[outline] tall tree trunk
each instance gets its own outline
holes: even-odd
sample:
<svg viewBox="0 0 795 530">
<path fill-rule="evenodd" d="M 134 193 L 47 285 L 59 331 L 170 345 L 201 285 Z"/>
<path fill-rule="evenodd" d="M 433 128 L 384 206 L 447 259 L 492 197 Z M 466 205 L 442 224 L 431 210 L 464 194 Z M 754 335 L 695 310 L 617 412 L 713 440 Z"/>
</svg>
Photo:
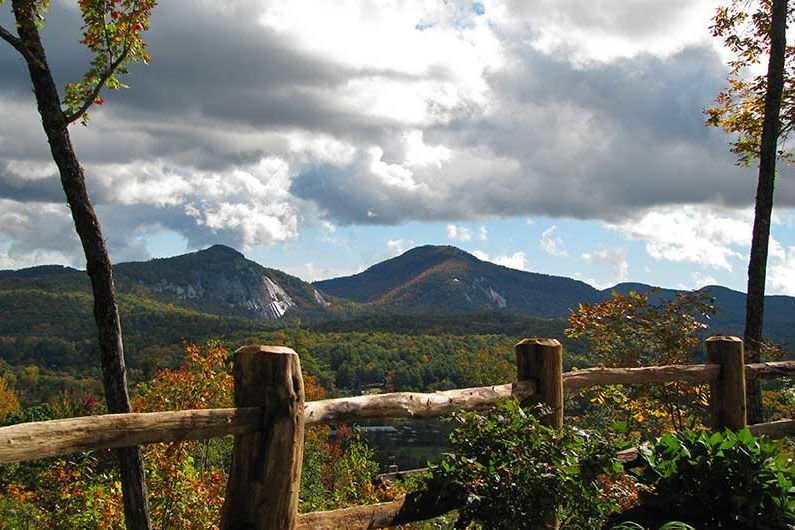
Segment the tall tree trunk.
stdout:
<svg viewBox="0 0 795 530">
<path fill-rule="evenodd" d="M 111 265 L 99 223 L 86 191 L 84 174 L 72 146 L 65 117 L 61 107 L 60 98 L 49 67 L 36 23 L 36 11 L 30 0 L 13 0 L 12 5 L 20 38 L 30 55 L 26 60 L 44 130 L 48 140 L 53 158 L 59 170 L 61 181 L 87 261 L 87 272 L 91 280 L 94 302 L 93 310 L 98 333 L 104 391 L 109 413 L 130 413 L 130 403 L 127 388 L 120 321 L 116 303 Z M 118 449 L 126 524 L 127 530 L 149 530 L 150 526 L 142 457 L 139 447 Z"/>
<path fill-rule="evenodd" d="M 759 362 L 763 337 L 765 283 L 772 209 L 777 151 L 777 142 L 780 129 L 780 110 L 784 79 L 784 72 L 786 41 L 787 0 L 774 0 L 772 6 L 770 36 L 770 46 L 763 126 L 760 149 L 760 157 L 753 232 L 748 273 L 747 303 L 746 308 L 745 342 L 748 353 L 747 358 L 750 362 Z M 759 380 L 750 380 L 747 388 L 749 424 L 763 422 L 763 412 L 761 398 L 761 385 Z"/>
</svg>

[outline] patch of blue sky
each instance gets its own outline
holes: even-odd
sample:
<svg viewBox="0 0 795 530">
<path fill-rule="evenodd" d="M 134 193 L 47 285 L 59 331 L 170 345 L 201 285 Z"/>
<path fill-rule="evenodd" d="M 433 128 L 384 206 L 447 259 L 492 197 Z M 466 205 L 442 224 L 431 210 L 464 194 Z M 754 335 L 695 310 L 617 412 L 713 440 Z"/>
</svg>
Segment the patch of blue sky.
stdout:
<svg viewBox="0 0 795 530">
<path fill-rule="evenodd" d="M 150 232 L 143 236 L 147 250 L 153 258 L 159 258 L 168 257 L 187 252 L 189 252 L 187 239 L 181 234 L 175 231 L 165 229 L 154 232 Z"/>
<path fill-rule="evenodd" d="M 480 2 L 476 2 L 471 4 L 471 8 L 472 12 L 479 16 L 481 16 L 485 14 L 486 10 L 484 4 Z"/>
</svg>

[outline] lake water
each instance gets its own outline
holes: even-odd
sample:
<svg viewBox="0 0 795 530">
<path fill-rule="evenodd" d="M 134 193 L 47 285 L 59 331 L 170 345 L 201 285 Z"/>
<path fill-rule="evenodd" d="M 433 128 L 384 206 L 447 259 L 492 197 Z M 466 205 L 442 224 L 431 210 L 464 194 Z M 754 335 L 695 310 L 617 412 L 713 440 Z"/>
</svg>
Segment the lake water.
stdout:
<svg viewBox="0 0 795 530">
<path fill-rule="evenodd" d="M 378 463 L 382 472 L 389 471 L 389 466 L 397 465 L 399 470 L 403 471 L 427 466 L 430 463 L 438 463 L 442 454 L 448 446 L 448 437 L 453 428 L 453 424 L 449 420 L 437 419 L 394 419 L 396 420 L 364 422 L 357 424 L 361 435 L 375 452 L 375 459 Z"/>
</svg>

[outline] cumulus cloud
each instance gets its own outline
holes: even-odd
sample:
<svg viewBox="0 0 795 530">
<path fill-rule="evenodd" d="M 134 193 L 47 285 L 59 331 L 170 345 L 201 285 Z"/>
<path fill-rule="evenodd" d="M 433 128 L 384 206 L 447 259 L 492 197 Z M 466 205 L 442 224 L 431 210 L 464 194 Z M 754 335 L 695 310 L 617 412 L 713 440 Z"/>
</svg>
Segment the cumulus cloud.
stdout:
<svg viewBox="0 0 795 530">
<path fill-rule="evenodd" d="M 447 227 L 447 237 L 452 241 L 458 241 L 463 242 L 468 241 L 472 239 L 472 233 L 470 229 L 453 224 L 449 224 Z"/>
<path fill-rule="evenodd" d="M 689 281 L 680 283 L 678 286 L 679 289 L 688 290 L 693 290 L 712 285 L 718 285 L 719 283 L 715 278 L 711 276 L 698 271 L 695 271 L 689 274 Z"/>
<path fill-rule="evenodd" d="M 526 256 L 523 251 L 517 251 L 509 255 L 505 255 L 491 256 L 485 252 L 480 250 L 476 250 L 472 252 L 474 256 L 483 261 L 487 261 L 510 268 L 519 270 L 528 271 L 529 269 L 529 264 Z"/>
<path fill-rule="evenodd" d="M 555 235 L 557 229 L 557 225 L 552 225 L 543 231 L 539 243 L 543 250 L 550 255 L 560 257 L 567 256 L 567 252 L 563 248 L 563 242 L 561 238 Z"/>
<path fill-rule="evenodd" d="M 360 1 L 248 0 L 220 3 L 209 0 L 172 0 L 158 5 L 147 40 L 154 59 L 149 67 L 134 67 L 129 89 L 107 95 L 107 104 L 94 112 L 90 126 L 72 128 L 74 144 L 86 168 L 90 191 L 108 223 L 106 231 L 114 253 L 143 255 L 143 236 L 163 227 L 183 235 L 191 248 L 218 241 L 243 248 L 295 239 L 304 225 L 324 221 L 337 225 L 441 221 L 452 226 L 498 217 L 564 216 L 603 220 L 632 238 L 650 240 L 655 218 L 642 218 L 639 229 L 631 226 L 640 211 L 680 204 L 748 206 L 754 198 L 750 170 L 734 167 L 724 134 L 704 129 L 701 111 L 724 84 L 726 69 L 718 52 L 692 26 L 708 23 L 711 2 L 633 0 L 602 2 L 495 0 L 473 10 L 471 2 L 387 2 L 362 8 Z M 0 196 L 17 210 L 37 204 L 60 205 L 64 202 L 30 94 L 26 70 L 8 47 L 0 56 Z M 62 80 L 78 79 L 86 65 L 79 41 L 81 22 L 71 3 L 52 3 L 47 26 L 48 57 Z M 730 240 L 712 259 L 674 241 L 655 240 L 648 248 L 657 256 L 731 268 L 738 252 Z M 57 252 L 80 261 L 75 239 L 42 238 L 29 252 Z M 781 179 L 777 189 L 777 205 L 795 206 L 795 180 Z M 22 249 L 21 233 L 4 230 L 9 248 Z M 34 216 L 28 223 L 47 222 Z"/>
<path fill-rule="evenodd" d="M 415 241 L 405 239 L 388 240 L 386 244 L 387 250 L 387 257 L 394 257 L 403 254 L 407 250 L 415 245 Z"/>
<path fill-rule="evenodd" d="M 689 44 L 704 42 L 710 37 L 706 28 L 716 5 L 708 0 L 670 0 L 666 2 L 655 3 L 642 0 L 609 0 L 583 3 L 577 0 L 509 0 L 505 3 L 510 9 L 507 13 L 520 20 L 513 22 L 518 30 L 523 26 L 522 22 L 529 19 L 534 21 L 532 36 L 534 46 L 542 50 L 567 54 L 579 63 L 593 61 L 606 61 L 621 57 L 629 57 L 642 53 L 653 53 L 664 56 L 674 53 Z"/>
<path fill-rule="evenodd" d="M 613 247 L 611 248 L 603 248 L 587 253 L 581 254 L 581 259 L 588 264 L 594 269 L 603 271 L 606 278 L 608 278 L 607 283 L 597 281 L 592 279 L 588 280 L 591 284 L 602 287 L 627 281 L 629 278 L 629 266 L 626 258 L 626 254 L 624 248 Z"/>
<path fill-rule="evenodd" d="M 621 222 L 607 225 L 609 229 L 620 232 L 630 239 L 645 241 L 647 254 L 656 259 L 678 262 L 688 262 L 731 271 L 735 265 L 746 259 L 742 251 L 749 243 L 753 222 L 753 211 L 749 209 L 740 210 L 690 205 L 676 207 L 667 207 L 647 211 L 635 218 L 631 218 Z"/>
<path fill-rule="evenodd" d="M 774 293 L 795 296 L 795 245 L 787 249 L 774 260 L 769 266 L 769 270 L 767 278 L 767 286 L 768 290 Z"/>
</svg>

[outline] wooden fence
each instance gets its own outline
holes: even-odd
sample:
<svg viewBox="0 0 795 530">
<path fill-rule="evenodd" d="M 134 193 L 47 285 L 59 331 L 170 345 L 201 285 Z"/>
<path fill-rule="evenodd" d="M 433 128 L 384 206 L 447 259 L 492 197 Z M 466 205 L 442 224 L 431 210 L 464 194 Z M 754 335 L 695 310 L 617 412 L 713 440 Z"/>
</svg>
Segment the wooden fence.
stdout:
<svg viewBox="0 0 795 530">
<path fill-rule="evenodd" d="M 485 408 L 512 397 L 545 403 L 552 412 L 541 420 L 554 428 L 563 427 L 563 391 L 574 391 L 595 385 L 683 382 L 711 385 L 710 408 L 713 428 L 746 428 L 746 379 L 795 376 L 795 361 L 744 364 L 742 341 L 736 337 L 716 336 L 706 340 L 708 364 L 659 366 L 635 368 L 592 368 L 562 373 L 563 349 L 555 339 L 523 339 L 516 347 L 517 382 L 510 384 L 427 393 L 404 392 L 305 402 L 299 356 L 290 348 L 270 346 L 245 346 L 234 353 L 235 408 L 145 413 L 113 414 L 20 424 L 0 428 L 0 464 L 57 456 L 82 451 L 235 435 L 232 462 L 221 525 L 222 530 L 350 530 L 383 528 L 439 516 L 456 507 L 451 499 L 414 493 L 390 502 L 308 514 L 297 513 L 305 425 L 403 417 L 438 417 L 456 410 Z M 749 426 L 754 433 L 777 437 L 795 434 L 795 420 L 789 419 Z"/>
</svg>

